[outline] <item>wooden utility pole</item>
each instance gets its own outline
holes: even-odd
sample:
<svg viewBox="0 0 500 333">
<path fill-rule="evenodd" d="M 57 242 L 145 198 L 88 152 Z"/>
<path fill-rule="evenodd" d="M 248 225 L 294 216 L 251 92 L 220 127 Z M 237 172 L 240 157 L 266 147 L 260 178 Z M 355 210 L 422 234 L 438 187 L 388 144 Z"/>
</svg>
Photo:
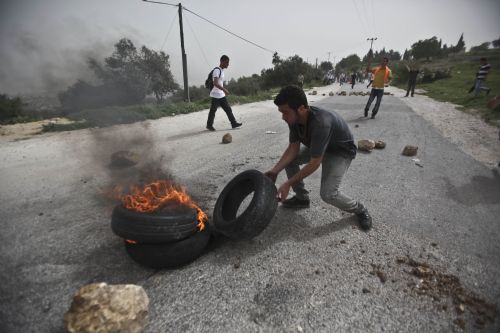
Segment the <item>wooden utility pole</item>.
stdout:
<svg viewBox="0 0 500 333">
<path fill-rule="evenodd" d="M 181 47 L 182 53 L 183 74 L 184 88 L 184 100 L 188 102 L 190 101 L 187 70 L 187 57 L 185 52 L 184 41 L 183 29 L 182 14 L 182 4 L 180 3 L 179 2 L 178 7 L 180 30 Z"/>
<path fill-rule="evenodd" d="M 183 29 L 182 14 L 182 4 L 180 3 L 177 5 L 169 3 L 164 2 L 147 0 L 142 0 L 145 2 L 172 6 L 173 7 L 178 7 L 178 10 L 180 29 L 181 48 L 182 54 L 183 73 L 184 89 L 184 101 L 190 101 L 188 81 L 187 68 L 187 57 L 185 52 L 184 41 Z"/>
<path fill-rule="evenodd" d="M 373 38 L 368 38 L 366 39 L 371 41 L 370 51 L 372 49 L 373 41 L 378 39 L 376 38 L 378 37 L 371 37 Z"/>
</svg>

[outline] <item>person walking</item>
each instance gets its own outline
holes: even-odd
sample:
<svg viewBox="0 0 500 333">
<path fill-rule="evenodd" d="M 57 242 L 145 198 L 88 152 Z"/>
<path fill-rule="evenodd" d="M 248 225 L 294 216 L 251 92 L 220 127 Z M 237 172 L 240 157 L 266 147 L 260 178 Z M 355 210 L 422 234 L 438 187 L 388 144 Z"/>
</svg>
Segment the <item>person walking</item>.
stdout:
<svg viewBox="0 0 500 333">
<path fill-rule="evenodd" d="M 371 86 L 373 82 L 373 74 L 371 73 L 367 74 L 369 73 L 366 74 L 369 76 L 369 82 L 367 86 L 366 87 L 366 88 L 370 88 L 368 87 Z"/>
<path fill-rule="evenodd" d="M 475 97 L 479 96 L 481 90 L 487 91 L 486 92 L 487 96 L 488 95 L 491 89 L 485 86 L 484 85 L 484 81 L 485 83 L 489 71 L 491 67 L 491 65 L 487 62 L 487 58 L 483 57 L 481 58 L 480 59 L 481 65 L 477 73 L 476 72 L 476 77 L 474 85 L 470 88 L 469 92 L 470 94 L 473 90 L 474 91 L 474 95 Z"/>
<path fill-rule="evenodd" d="M 414 97 L 414 92 L 416 84 L 417 77 L 420 72 L 419 70 L 412 66 L 411 68 L 407 65 L 405 65 L 407 69 L 409 74 L 407 90 L 405 97 L 408 97 L 411 90 L 411 97 Z"/>
<path fill-rule="evenodd" d="M 225 88 L 223 87 L 224 75 L 224 71 L 229 65 L 229 58 L 226 54 L 220 57 L 220 65 L 212 70 L 213 87 L 210 92 L 211 101 L 211 105 L 208 116 L 206 128 L 211 131 L 215 131 L 213 125 L 215 117 L 215 114 L 219 106 L 224 110 L 230 122 L 233 129 L 242 126 L 242 123 L 237 122 L 234 116 L 231 108 L 225 96 L 230 92 Z"/>
<path fill-rule="evenodd" d="M 368 64 L 366 70 L 367 72 L 371 72 L 373 75 L 373 85 L 371 91 L 370 96 L 364 110 L 364 117 L 368 117 L 368 112 L 373 101 L 376 97 L 376 102 L 374 107 L 372 111 L 371 119 L 374 119 L 377 114 L 379 110 L 380 105 L 384 92 L 384 86 L 388 85 L 392 79 L 392 73 L 388 66 L 388 58 L 384 57 L 379 67 L 371 69 L 370 67 L 371 63 L 371 58 L 368 59 Z"/>
<path fill-rule="evenodd" d="M 346 212 L 355 213 L 362 229 L 367 230 L 372 227 L 372 219 L 366 207 L 359 201 L 351 198 L 340 191 L 341 182 L 356 154 L 357 149 L 351 132 L 345 120 L 336 112 L 308 105 L 306 94 L 298 86 L 288 86 L 281 89 L 274 102 L 289 128 L 289 144 L 277 164 L 270 170 L 264 173 L 275 183 L 279 174 L 285 168 L 288 179 L 278 189 L 278 198 L 284 208 L 308 208 L 310 204 L 309 193 L 305 188 L 303 180 L 322 166 L 320 191 L 320 195 L 323 201 Z M 291 187 L 295 193 L 294 197 L 287 199 Z M 306 165 L 300 170 L 302 164 Z"/>
<path fill-rule="evenodd" d="M 355 72 L 354 71 L 351 75 L 351 89 L 353 89 L 356 82 L 356 80 L 357 76 Z"/>
<path fill-rule="evenodd" d="M 304 75 L 300 73 L 298 76 L 297 80 L 298 82 L 298 86 L 303 89 L 304 79 Z"/>
</svg>

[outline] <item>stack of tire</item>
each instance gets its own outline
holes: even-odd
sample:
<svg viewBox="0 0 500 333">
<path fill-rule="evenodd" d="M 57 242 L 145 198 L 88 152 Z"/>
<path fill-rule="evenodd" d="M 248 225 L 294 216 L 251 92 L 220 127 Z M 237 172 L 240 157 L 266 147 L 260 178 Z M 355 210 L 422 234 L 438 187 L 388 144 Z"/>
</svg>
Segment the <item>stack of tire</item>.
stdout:
<svg viewBox="0 0 500 333">
<path fill-rule="evenodd" d="M 211 232 L 209 224 L 205 222 L 205 229 L 199 231 L 197 227 L 197 210 L 187 213 L 169 213 L 168 215 L 134 212 L 119 205 L 113 210 L 111 227 L 114 233 L 124 239 L 126 251 L 132 259 L 142 265 L 158 269 L 179 267 L 191 262 L 201 255 L 209 242 Z M 278 205 L 276 185 L 266 176 L 257 170 L 248 170 L 239 174 L 228 183 L 219 196 L 216 202 L 213 215 L 213 225 L 215 231 L 229 238 L 246 240 L 254 238 L 266 228 L 274 216 Z M 239 209 L 243 202 L 251 194 L 251 201 L 243 212 L 238 215 Z"/>
<path fill-rule="evenodd" d="M 199 232 L 197 225 L 197 211 L 193 210 L 171 213 L 166 215 L 151 213 L 142 213 L 129 210 L 118 204 L 113 211 L 111 224 L 112 230 L 116 235 L 124 239 L 125 248 L 130 257 L 141 265 L 157 269 L 178 267 L 188 264 L 200 256 L 208 244 L 210 237 L 210 230 L 207 222 L 205 228 Z"/>
</svg>

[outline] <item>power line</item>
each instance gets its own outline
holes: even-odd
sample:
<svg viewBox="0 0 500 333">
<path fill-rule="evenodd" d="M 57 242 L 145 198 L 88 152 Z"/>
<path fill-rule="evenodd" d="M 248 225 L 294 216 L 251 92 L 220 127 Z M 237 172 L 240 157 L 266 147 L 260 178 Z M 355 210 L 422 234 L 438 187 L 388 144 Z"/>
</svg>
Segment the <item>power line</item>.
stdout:
<svg viewBox="0 0 500 333">
<path fill-rule="evenodd" d="M 363 8 L 364 17 L 367 23 L 367 25 L 369 29 L 373 29 L 373 25 L 369 24 L 371 23 L 369 19 L 369 15 L 368 14 L 365 3 L 365 0 L 361 0 Z"/>
<path fill-rule="evenodd" d="M 186 15 L 186 20 L 190 29 L 193 34 L 194 37 L 199 47 L 205 61 L 206 61 L 208 67 L 209 65 L 210 67 L 210 63 L 208 61 L 204 51 L 203 50 L 199 41 L 196 34 L 195 33 Z"/>
<path fill-rule="evenodd" d="M 175 13 L 168 31 L 161 46 L 160 51 L 163 51 L 163 49 L 165 45 L 169 35 L 175 22 L 177 21 L 177 13 Z"/>
<path fill-rule="evenodd" d="M 273 54 L 277 51 L 273 51 L 268 49 L 253 42 L 230 31 L 205 18 L 198 14 L 190 10 L 185 7 L 181 7 L 185 10 L 200 18 L 221 29 L 232 35 L 249 43 L 261 49 L 271 53 Z"/>
<path fill-rule="evenodd" d="M 366 34 L 368 34 L 368 31 L 366 25 L 365 27 L 365 23 L 361 18 L 360 11 L 359 11 L 355 0 L 352 1 L 353 3 L 358 16 L 358 18 L 363 28 L 364 29 Z"/>
<path fill-rule="evenodd" d="M 178 7 L 178 4 L 173 4 L 164 2 L 154 1 L 147 0 L 143 0 L 143 2 L 147 2 L 151 3 L 162 4 L 168 5 L 176 7 Z"/>
<path fill-rule="evenodd" d="M 371 10 L 372 18 L 372 22 L 374 29 L 374 33 L 378 35 L 375 23 L 375 14 L 374 7 L 373 3 L 374 5 L 374 0 L 371 0 Z"/>
</svg>

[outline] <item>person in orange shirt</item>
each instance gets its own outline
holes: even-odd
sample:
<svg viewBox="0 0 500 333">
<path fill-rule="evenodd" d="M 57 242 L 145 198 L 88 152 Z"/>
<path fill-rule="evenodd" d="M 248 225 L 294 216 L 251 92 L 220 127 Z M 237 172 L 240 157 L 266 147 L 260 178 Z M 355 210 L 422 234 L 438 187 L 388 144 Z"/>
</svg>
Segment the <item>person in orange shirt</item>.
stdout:
<svg viewBox="0 0 500 333">
<path fill-rule="evenodd" d="M 389 61 L 387 57 L 384 57 L 379 67 L 375 68 L 370 68 L 371 64 L 371 58 L 368 59 L 368 64 L 366 70 L 367 73 L 370 72 L 373 74 L 373 80 L 371 93 L 367 103 L 364 110 L 364 116 L 367 117 L 372 102 L 376 97 L 376 103 L 372 111 L 371 119 L 374 119 L 379 109 L 380 105 L 384 92 L 384 87 L 388 85 L 392 79 L 392 73 L 387 65 Z"/>
</svg>

